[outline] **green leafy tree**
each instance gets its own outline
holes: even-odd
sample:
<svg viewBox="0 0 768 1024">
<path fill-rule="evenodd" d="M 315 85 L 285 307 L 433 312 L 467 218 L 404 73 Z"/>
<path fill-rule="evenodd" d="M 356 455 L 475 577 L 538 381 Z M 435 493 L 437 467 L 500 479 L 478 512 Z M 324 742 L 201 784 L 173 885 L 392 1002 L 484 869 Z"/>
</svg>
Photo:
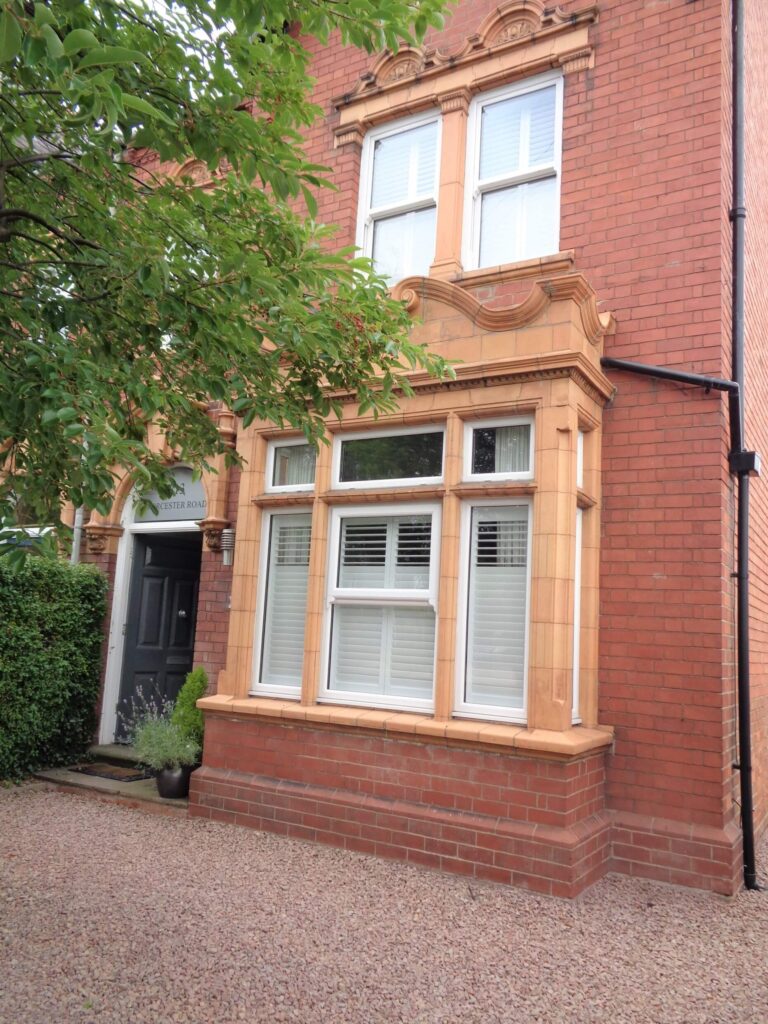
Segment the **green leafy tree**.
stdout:
<svg viewBox="0 0 768 1024">
<path fill-rule="evenodd" d="M 141 489 L 171 494 L 174 486 L 160 459 L 146 448 L 146 425 L 156 421 L 183 458 L 200 467 L 222 448 L 208 411 L 210 401 L 227 403 L 247 423 L 258 417 L 300 428 L 312 439 L 322 435 L 322 418 L 334 410 L 333 392 L 353 392 L 364 409 L 390 410 L 399 391 L 409 391 L 404 371 L 417 366 L 442 375 L 446 365 L 408 340 L 408 317 L 362 260 L 331 251 L 330 229 L 315 222 L 317 189 L 327 186 L 324 169 L 307 162 L 300 135 L 321 112 L 310 101 L 309 55 L 293 25 L 323 42 L 336 29 L 347 43 L 372 51 L 416 39 L 439 21 L 443 0 L 179 0 L 167 6 L 142 0 L 0 0 L 0 460 L 0 521 L 12 522 L 16 506 L 37 522 L 55 522 L 63 500 L 101 510 L 108 506 L 115 467 L 133 472 Z M 213 183 L 204 189 L 157 171 L 159 159 L 177 167 L 190 157 L 207 163 Z"/>
</svg>

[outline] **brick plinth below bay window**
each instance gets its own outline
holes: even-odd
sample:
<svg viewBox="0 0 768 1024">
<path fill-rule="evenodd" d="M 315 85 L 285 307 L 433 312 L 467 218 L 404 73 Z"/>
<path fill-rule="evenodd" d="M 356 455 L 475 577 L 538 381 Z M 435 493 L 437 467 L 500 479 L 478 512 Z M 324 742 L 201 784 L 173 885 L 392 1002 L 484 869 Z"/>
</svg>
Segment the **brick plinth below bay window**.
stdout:
<svg viewBox="0 0 768 1024">
<path fill-rule="evenodd" d="M 567 761 L 526 757 L 454 745 L 361 734 L 357 731 L 211 716 L 207 716 L 204 767 L 194 774 L 190 802 L 191 814 L 312 840 L 562 896 L 573 896 L 604 874 L 609 856 L 609 825 L 604 809 L 605 756 L 602 752 Z"/>
</svg>

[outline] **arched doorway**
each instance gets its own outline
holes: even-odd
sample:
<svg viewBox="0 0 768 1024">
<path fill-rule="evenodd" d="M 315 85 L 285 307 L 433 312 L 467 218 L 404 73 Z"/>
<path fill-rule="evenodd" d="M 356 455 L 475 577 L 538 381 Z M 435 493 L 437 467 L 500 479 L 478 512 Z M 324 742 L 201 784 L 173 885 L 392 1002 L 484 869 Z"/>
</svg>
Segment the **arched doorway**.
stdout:
<svg viewBox="0 0 768 1024">
<path fill-rule="evenodd" d="M 206 517 L 208 503 L 204 485 L 187 467 L 177 466 L 172 472 L 180 491 L 167 501 L 152 492 L 146 496 L 154 507 L 138 511 L 133 494 L 126 499 L 121 520 L 122 533 L 118 547 L 100 737 L 101 743 L 125 742 L 132 709 L 143 700 L 174 700 L 193 664 L 203 533 L 197 524 Z"/>
</svg>

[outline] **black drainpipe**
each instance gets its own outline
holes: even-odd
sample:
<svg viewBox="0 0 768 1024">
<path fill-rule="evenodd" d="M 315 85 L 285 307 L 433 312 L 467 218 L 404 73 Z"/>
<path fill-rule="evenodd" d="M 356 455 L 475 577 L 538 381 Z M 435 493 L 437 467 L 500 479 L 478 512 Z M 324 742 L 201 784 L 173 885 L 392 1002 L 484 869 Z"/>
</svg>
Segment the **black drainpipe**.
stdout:
<svg viewBox="0 0 768 1024">
<path fill-rule="evenodd" d="M 731 471 L 737 473 L 737 645 L 738 661 L 737 684 L 738 702 L 739 768 L 741 789 L 741 813 L 744 853 L 744 881 L 747 889 L 759 889 L 756 874 L 752 774 L 752 766 L 749 619 L 749 518 L 750 472 L 759 471 L 759 459 L 751 467 L 743 449 L 736 458 L 731 454 Z M 732 60 L 732 145 L 733 203 L 730 215 L 732 226 L 732 374 L 740 389 L 740 429 L 744 438 L 744 379 L 745 301 L 745 146 L 744 129 L 745 91 L 744 28 L 744 0 L 731 0 Z"/>
</svg>

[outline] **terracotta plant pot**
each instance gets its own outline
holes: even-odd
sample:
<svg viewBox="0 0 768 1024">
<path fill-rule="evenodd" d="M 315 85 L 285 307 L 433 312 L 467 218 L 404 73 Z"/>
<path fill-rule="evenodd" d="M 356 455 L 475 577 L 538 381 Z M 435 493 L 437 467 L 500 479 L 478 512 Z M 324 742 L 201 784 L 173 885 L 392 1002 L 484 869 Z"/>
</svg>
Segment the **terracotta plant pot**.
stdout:
<svg viewBox="0 0 768 1024">
<path fill-rule="evenodd" d="M 182 799 L 188 797 L 190 782 L 190 777 L 193 767 L 188 765 L 175 768 L 165 768 L 159 771 L 156 780 L 158 792 L 161 797 L 168 799 Z"/>
</svg>

